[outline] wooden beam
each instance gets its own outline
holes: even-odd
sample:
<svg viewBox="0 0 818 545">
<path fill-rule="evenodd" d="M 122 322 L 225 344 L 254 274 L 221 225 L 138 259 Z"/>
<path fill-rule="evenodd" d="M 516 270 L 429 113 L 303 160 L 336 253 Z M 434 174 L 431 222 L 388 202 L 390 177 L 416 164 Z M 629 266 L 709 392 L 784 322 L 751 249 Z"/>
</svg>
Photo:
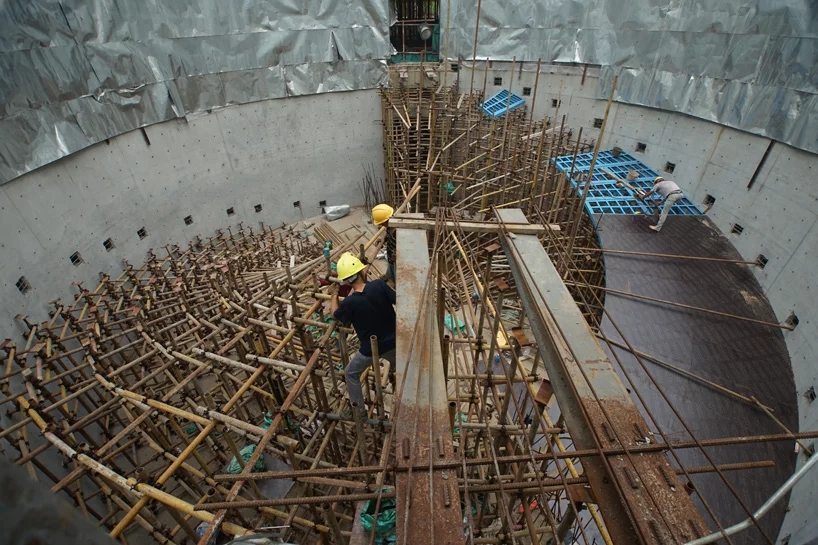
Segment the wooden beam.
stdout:
<svg viewBox="0 0 818 545">
<path fill-rule="evenodd" d="M 415 229 L 432 230 L 438 225 L 442 225 L 449 229 L 460 229 L 465 232 L 472 232 L 487 233 L 498 232 L 500 228 L 498 223 L 491 222 L 469 221 L 457 221 L 459 222 L 448 221 L 437 223 L 434 219 L 416 218 L 412 218 L 396 215 L 389 219 L 389 227 L 404 229 Z M 504 226 L 508 232 L 516 234 L 541 235 L 546 233 L 549 229 L 556 232 L 560 231 L 560 226 L 555 224 L 546 225 L 505 223 Z"/>
</svg>

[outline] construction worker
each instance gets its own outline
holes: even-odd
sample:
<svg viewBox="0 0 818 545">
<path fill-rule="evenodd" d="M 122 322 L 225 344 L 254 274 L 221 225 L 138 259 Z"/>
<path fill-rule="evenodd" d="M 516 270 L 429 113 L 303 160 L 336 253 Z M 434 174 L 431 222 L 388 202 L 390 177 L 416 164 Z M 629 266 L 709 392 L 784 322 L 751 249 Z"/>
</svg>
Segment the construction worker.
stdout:
<svg viewBox="0 0 818 545">
<path fill-rule="evenodd" d="M 640 199 L 644 199 L 657 192 L 664 200 L 664 203 L 658 223 L 655 225 L 648 226 L 654 231 L 659 232 L 661 229 L 672 207 L 676 202 L 685 196 L 679 186 L 673 181 L 666 180 L 661 176 L 657 176 L 654 180 L 654 185 L 651 190 L 641 195 Z"/>
<path fill-rule="evenodd" d="M 378 226 L 382 226 L 386 227 L 386 236 L 385 243 L 387 262 L 387 275 L 394 285 L 396 277 L 396 229 L 388 227 L 388 222 L 394 213 L 394 209 L 390 206 L 386 204 L 378 204 L 372 210 L 372 219 L 374 224 Z"/>
<path fill-rule="evenodd" d="M 380 357 L 389 361 L 395 369 L 396 317 L 393 306 L 396 301 L 396 293 L 384 280 L 366 281 L 366 265 L 351 253 L 347 252 L 341 255 L 337 263 L 338 278 L 344 283 L 351 286 L 352 290 L 340 303 L 337 288 L 333 289 L 330 309 L 335 319 L 344 324 L 352 323 L 360 342 L 360 348 L 350 359 L 345 371 L 348 392 L 351 403 L 357 403 L 359 410 L 364 410 L 364 402 L 360 378 L 362 374 L 373 362 L 370 336 L 377 336 L 377 344 Z"/>
</svg>

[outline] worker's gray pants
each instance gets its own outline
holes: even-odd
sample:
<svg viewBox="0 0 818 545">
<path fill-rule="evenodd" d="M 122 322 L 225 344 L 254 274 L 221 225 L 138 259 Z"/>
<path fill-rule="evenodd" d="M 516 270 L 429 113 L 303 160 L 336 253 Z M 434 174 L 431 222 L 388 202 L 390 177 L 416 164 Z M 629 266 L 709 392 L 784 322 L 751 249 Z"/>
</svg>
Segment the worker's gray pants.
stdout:
<svg viewBox="0 0 818 545">
<path fill-rule="evenodd" d="M 359 407 L 363 408 L 364 402 L 362 388 L 360 378 L 364 371 L 374 362 L 372 357 L 363 355 L 360 351 L 356 351 L 350 359 L 345 371 L 347 389 L 351 403 L 358 403 Z M 385 359 L 391 363 L 391 370 L 394 370 L 395 362 L 395 349 L 380 355 L 380 358 Z"/>
<path fill-rule="evenodd" d="M 683 193 L 679 193 L 670 195 L 665 199 L 663 208 L 658 222 L 656 226 L 656 231 L 660 230 L 664 223 L 673 205 L 679 200 L 684 197 Z"/>
</svg>

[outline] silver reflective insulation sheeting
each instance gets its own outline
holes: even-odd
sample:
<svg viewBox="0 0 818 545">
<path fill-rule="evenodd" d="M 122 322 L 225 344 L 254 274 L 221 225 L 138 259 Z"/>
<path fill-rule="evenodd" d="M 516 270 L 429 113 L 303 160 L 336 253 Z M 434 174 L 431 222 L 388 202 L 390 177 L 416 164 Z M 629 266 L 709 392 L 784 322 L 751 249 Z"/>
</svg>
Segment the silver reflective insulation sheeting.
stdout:
<svg viewBox="0 0 818 545">
<path fill-rule="evenodd" d="M 529 2 L 482 0 L 477 51 L 477 59 L 507 60 L 602 65 L 597 96 L 607 99 L 614 74 L 619 76 L 614 99 L 626 103 L 680 112 L 771 138 L 810 152 L 818 152 L 818 2 L 799 0 L 597 0 L 590 2 L 563 0 L 536 0 Z M 471 59 L 473 55 L 477 3 L 471 0 L 451 0 L 451 18 L 447 25 L 445 8 L 441 10 L 443 33 L 449 29 L 449 57 Z"/>
<path fill-rule="evenodd" d="M 380 87 L 387 80 L 386 60 L 393 52 L 389 39 L 389 9 L 386 0 L 340 0 L 316 2 L 299 0 L 256 0 L 248 3 L 217 0 L 7 0 L 0 3 L 0 184 L 93 144 L 137 128 L 226 106 L 274 98 Z"/>
</svg>

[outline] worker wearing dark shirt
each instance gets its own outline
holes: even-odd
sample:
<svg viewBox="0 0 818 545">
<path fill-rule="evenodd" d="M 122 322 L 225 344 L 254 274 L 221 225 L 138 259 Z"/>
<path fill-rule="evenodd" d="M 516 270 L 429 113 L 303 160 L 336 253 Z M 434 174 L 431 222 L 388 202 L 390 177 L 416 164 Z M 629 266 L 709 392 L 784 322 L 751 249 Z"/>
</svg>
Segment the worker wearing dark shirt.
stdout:
<svg viewBox="0 0 818 545">
<path fill-rule="evenodd" d="M 363 409 L 364 401 L 360 378 L 363 373 L 373 362 L 370 338 L 373 334 L 377 338 L 379 357 L 390 361 L 393 370 L 395 363 L 396 317 L 393 306 L 396 300 L 395 291 L 382 280 L 367 282 L 364 270 L 367 266 L 349 252 L 340 257 L 337 265 L 338 277 L 353 288 L 351 292 L 341 303 L 336 292 L 331 299 L 331 311 L 335 319 L 345 324 L 352 324 L 360 341 L 360 348 L 350 359 L 345 372 L 350 402 Z"/>
<path fill-rule="evenodd" d="M 387 226 L 385 243 L 387 260 L 387 274 L 394 284 L 396 280 L 396 229 Z"/>
<path fill-rule="evenodd" d="M 385 241 L 385 245 L 387 261 L 387 274 L 394 284 L 396 279 L 396 229 L 388 227 L 388 222 L 394 213 L 394 209 L 390 206 L 386 204 L 378 204 L 372 210 L 372 218 L 375 225 L 384 227 L 386 230 Z"/>
</svg>

